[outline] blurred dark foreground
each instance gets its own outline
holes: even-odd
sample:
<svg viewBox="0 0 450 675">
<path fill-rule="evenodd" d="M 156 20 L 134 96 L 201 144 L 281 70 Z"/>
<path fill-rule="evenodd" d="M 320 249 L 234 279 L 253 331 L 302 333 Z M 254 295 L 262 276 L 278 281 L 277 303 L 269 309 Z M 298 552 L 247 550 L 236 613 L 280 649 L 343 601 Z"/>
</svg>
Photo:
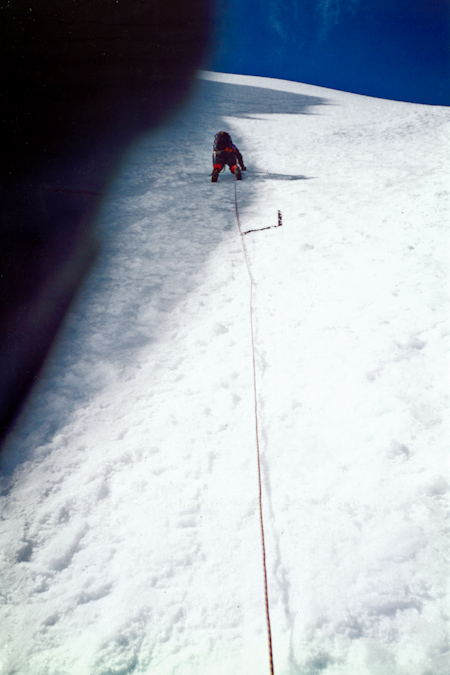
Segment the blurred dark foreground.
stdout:
<svg viewBox="0 0 450 675">
<path fill-rule="evenodd" d="M 36 377 L 68 307 L 95 254 L 96 246 L 91 230 L 93 215 L 119 159 L 134 137 L 156 125 L 181 101 L 205 52 L 209 27 L 208 0 L 44 0 L 36 3 L 12 0 L 0 6 L 1 92 L 1 145 L 3 154 L 0 175 L 0 442 L 18 413 L 25 396 Z"/>
</svg>

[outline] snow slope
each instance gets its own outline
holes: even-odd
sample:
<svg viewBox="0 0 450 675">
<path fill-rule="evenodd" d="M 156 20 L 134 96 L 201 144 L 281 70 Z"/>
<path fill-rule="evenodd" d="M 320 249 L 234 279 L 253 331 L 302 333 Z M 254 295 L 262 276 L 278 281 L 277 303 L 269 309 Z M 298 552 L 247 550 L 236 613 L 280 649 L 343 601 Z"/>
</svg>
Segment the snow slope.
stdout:
<svg viewBox="0 0 450 675">
<path fill-rule="evenodd" d="M 269 672 L 259 523 L 249 305 L 249 282 L 235 219 L 234 180 L 229 172 L 210 183 L 211 142 L 216 130 L 229 129 L 249 168 L 236 191 L 243 230 L 276 225 L 279 208 L 284 226 L 244 236 L 254 281 L 254 312 L 264 514 L 275 674 L 285 675 L 449 675 L 448 405 L 449 385 L 449 109 L 378 100 L 289 82 L 203 72 L 188 106 L 163 127 L 132 147 L 98 220 L 104 251 L 68 320 L 46 370 L 2 456 L 0 671 L 1 675 L 122 675 L 133 673 L 164 675 L 251 675 Z"/>
</svg>

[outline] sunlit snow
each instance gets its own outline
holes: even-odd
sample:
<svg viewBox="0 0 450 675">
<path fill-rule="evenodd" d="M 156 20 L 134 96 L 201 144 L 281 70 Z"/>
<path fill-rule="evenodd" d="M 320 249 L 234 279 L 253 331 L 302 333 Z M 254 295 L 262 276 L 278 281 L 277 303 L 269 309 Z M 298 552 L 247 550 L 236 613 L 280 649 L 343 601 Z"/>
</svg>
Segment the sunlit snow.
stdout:
<svg viewBox="0 0 450 675">
<path fill-rule="evenodd" d="M 280 209 L 284 226 L 244 236 L 254 281 L 254 318 L 268 582 L 276 675 L 449 675 L 448 461 L 449 323 L 450 109 L 380 100 L 280 80 L 202 73 L 189 104 L 161 129 L 140 140 L 130 151 L 97 222 L 103 252 L 69 318 L 48 366 L 2 456 L 0 675 L 260 675 L 269 671 L 258 502 L 248 277 L 235 216 L 234 179 L 229 170 L 210 183 L 212 139 L 217 130 L 229 130 L 249 169 L 236 186 L 240 219 L 244 230 L 275 226 Z"/>
</svg>

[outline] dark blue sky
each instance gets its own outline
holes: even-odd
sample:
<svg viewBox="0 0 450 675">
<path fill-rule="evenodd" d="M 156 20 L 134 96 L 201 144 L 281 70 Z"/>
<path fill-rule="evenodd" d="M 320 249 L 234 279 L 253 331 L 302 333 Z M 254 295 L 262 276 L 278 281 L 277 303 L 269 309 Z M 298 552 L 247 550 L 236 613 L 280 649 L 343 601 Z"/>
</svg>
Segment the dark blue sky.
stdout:
<svg viewBox="0 0 450 675">
<path fill-rule="evenodd" d="M 432 104 L 450 105 L 450 0 L 215 0 L 216 14 L 210 55 L 205 67 L 218 71 L 258 75 L 294 80 L 378 97 Z"/>
</svg>

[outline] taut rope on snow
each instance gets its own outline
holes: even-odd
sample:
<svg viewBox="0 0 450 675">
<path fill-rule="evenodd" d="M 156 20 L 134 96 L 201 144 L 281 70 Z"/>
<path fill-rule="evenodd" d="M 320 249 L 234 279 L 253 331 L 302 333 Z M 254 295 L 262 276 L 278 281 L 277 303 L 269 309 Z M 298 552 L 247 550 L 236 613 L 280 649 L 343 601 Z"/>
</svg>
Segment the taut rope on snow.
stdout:
<svg viewBox="0 0 450 675">
<path fill-rule="evenodd" d="M 269 604 L 265 544 L 264 527 L 262 505 L 262 492 L 261 469 L 259 439 L 258 414 L 256 372 L 255 347 L 253 317 L 253 288 L 254 284 L 247 253 L 243 239 L 238 210 L 236 180 L 235 182 L 235 203 L 236 217 L 245 260 L 250 282 L 250 314 L 251 334 L 252 350 L 253 372 L 254 396 L 255 424 L 257 458 L 259 493 L 259 502 L 260 520 L 264 578 L 265 603 L 270 665 L 270 674 L 274 675 L 273 655 Z M 278 211 L 279 217 L 279 224 L 281 224 L 281 213 Z"/>
</svg>

